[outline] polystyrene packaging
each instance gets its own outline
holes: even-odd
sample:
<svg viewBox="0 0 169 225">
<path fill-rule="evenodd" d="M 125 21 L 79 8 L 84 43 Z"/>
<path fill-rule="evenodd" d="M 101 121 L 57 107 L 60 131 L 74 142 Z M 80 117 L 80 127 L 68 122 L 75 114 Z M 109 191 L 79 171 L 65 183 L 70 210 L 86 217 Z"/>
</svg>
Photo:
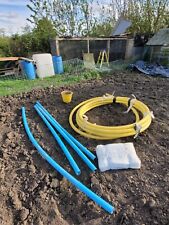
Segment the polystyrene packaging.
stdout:
<svg viewBox="0 0 169 225">
<path fill-rule="evenodd" d="M 135 169 L 139 169 L 141 166 L 141 162 L 139 158 L 136 153 L 133 143 L 115 143 L 117 144 L 98 145 L 96 148 L 96 153 L 98 158 L 98 162 L 99 168 L 101 172 L 112 169 L 112 170 L 121 169 L 126 169 L 130 168 Z"/>
</svg>

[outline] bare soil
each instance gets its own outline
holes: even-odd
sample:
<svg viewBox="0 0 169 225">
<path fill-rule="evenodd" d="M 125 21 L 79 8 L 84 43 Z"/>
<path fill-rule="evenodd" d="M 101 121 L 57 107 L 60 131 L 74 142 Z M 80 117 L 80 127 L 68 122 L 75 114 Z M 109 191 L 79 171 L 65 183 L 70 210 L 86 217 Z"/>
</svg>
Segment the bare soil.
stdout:
<svg viewBox="0 0 169 225">
<path fill-rule="evenodd" d="M 121 225 L 125 224 L 134 225 L 138 225 L 169 224 L 169 109 L 169 80 L 162 78 L 155 78 L 149 77 L 139 74 L 127 72 L 128 73 L 116 73 L 106 78 L 85 82 L 71 87 L 49 88 L 34 90 L 31 92 L 18 95 L 0 98 L 0 206 L 0 224 L 5 225 L 15 225 L 19 224 L 32 225 L 48 225 L 76 224 L 87 225 L 114 224 Z M 94 151 L 97 144 L 115 143 L 120 142 L 133 142 L 137 153 L 142 162 L 142 166 L 140 170 L 125 170 L 109 171 L 102 173 L 98 170 L 93 174 L 75 153 L 69 148 L 82 170 L 82 174 L 77 178 L 94 191 L 115 206 L 116 212 L 112 215 L 107 213 L 79 191 L 64 178 L 55 171 L 38 153 L 28 139 L 23 127 L 21 115 L 21 107 L 24 105 L 26 109 L 29 125 L 34 135 L 44 149 L 62 166 L 73 175 L 74 174 L 61 150 L 50 133 L 34 110 L 33 106 L 38 99 L 64 127 L 86 146 L 93 151 Z M 140 100 L 147 104 L 154 113 L 155 119 L 147 131 L 134 140 L 133 137 L 107 141 L 98 141 L 84 138 L 73 132 L 68 123 L 68 116 L 72 108 L 82 101 L 95 96 L 101 96 L 106 93 L 114 93 L 118 96 L 131 96 L 132 93 Z M 116 104 L 111 104 L 88 112 L 89 120 L 101 124 L 108 125 L 112 124 L 117 125 L 131 123 L 134 119 L 132 113 L 127 114 L 123 114 L 124 108 Z M 73 102 L 69 104 L 64 104 L 61 100 L 60 92 L 64 89 L 74 91 Z M 98 167 L 96 159 L 95 164 Z"/>
</svg>

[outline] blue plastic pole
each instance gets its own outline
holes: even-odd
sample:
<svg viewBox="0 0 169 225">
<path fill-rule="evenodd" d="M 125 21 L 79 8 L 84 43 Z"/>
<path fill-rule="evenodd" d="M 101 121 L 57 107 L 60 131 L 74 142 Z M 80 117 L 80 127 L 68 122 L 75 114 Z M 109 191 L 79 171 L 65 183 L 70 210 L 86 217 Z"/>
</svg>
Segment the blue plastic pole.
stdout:
<svg viewBox="0 0 169 225">
<path fill-rule="evenodd" d="M 56 124 L 57 125 L 61 128 L 74 143 L 78 146 L 81 150 L 82 151 L 89 157 L 93 160 L 97 157 L 92 153 L 84 146 L 76 139 L 61 126 L 52 116 L 37 100 L 36 104 L 37 103 L 39 107 L 41 107 L 42 110 L 45 111 L 48 116 L 52 119 L 53 119 L 53 120 Z"/>
<path fill-rule="evenodd" d="M 22 109 L 22 117 L 25 130 L 30 140 L 34 146 L 45 160 L 57 171 L 63 176 L 67 179 L 80 190 L 84 193 L 95 202 L 104 209 L 108 212 L 112 214 L 114 212 L 115 208 L 99 196 L 97 195 L 88 188 L 83 184 L 75 178 L 65 170 L 48 155 L 38 143 L 34 137 L 33 136 L 28 125 L 25 112 L 25 108 L 23 106 Z"/>
<path fill-rule="evenodd" d="M 77 174 L 75 175 L 79 175 L 81 172 L 77 164 L 73 158 L 69 151 L 62 141 L 61 139 L 53 128 L 47 120 L 40 111 L 36 105 L 34 107 L 37 112 L 46 125 L 53 135 L 55 139 L 63 151 L 67 158 L 74 171 Z"/>
<path fill-rule="evenodd" d="M 86 156 L 75 144 L 66 134 L 58 125 L 57 126 L 55 122 L 54 124 L 54 121 L 50 118 L 52 117 L 49 117 L 47 113 L 44 111 L 43 111 L 37 104 L 38 108 L 48 120 L 56 129 L 64 138 L 76 152 L 87 165 L 92 171 L 95 171 L 97 168 L 95 166 Z"/>
</svg>

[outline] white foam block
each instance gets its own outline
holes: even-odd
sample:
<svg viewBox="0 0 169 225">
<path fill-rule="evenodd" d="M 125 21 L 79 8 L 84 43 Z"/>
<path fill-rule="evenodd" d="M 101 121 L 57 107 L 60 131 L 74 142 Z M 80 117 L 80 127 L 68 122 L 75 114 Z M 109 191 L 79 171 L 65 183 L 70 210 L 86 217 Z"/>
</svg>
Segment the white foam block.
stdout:
<svg viewBox="0 0 169 225">
<path fill-rule="evenodd" d="M 100 171 L 104 172 L 104 171 L 112 169 L 126 169 L 130 168 L 135 169 L 139 169 L 141 166 L 141 162 L 136 153 L 133 143 L 119 143 L 115 144 L 99 145 L 96 148 L 96 153 L 98 158 L 98 162 Z"/>
</svg>

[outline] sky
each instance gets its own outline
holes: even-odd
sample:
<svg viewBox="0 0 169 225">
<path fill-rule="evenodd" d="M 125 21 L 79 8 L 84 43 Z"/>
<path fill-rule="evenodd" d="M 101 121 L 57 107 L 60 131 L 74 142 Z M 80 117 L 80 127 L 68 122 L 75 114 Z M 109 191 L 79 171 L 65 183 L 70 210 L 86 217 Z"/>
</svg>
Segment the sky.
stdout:
<svg viewBox="0 0 169 225">
<path fill-rule="evenodd" d="M 27 24 L 32 25 L 25 19 L 28 18 L 29 18 L 31 12 L 30 11 L 27 7 L 26 5 L 29 3 L 29 0 L 0 0 L 0 32 L 2 28 L 3 29 L 4 29 L 6 34 L 9 35 L 11 35 L 15 33 L 21 32 L 23 27 L 27 26 L 25 25 Z M 105 5 L 109 0 L 99 0 Z"/>
<path fill-rule="evenodd" d="M 26 20 L 26 18 L 28 18 L 30 14 L 30 10 L 25 6 L 28 4 L 29 0 L 0 0 L 0 29 L 4 28 L 6 33 L 9 35 L 10 35 L 17 32 L 21 32 L 23 27 L 28 23 Z"/>
</svg>

